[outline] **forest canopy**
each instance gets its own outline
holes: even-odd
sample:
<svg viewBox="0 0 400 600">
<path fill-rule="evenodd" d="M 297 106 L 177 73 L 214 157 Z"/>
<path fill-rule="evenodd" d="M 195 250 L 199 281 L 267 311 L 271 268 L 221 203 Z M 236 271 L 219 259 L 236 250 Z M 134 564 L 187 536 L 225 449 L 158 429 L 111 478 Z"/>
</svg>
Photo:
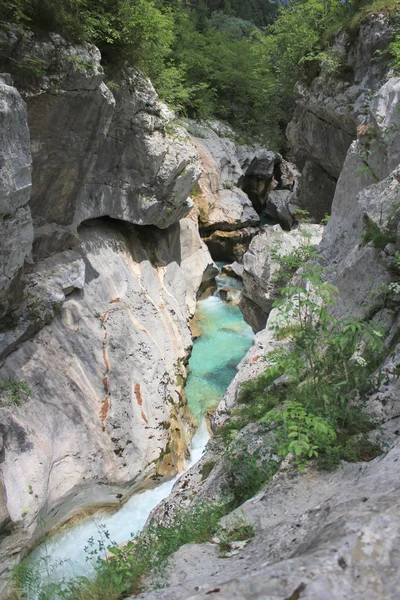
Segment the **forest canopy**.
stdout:
<svg viewBox="0 0 400 600">
<path fill-rule="evenodd" d="M 218 118 L 231 124 L 233 128 L 249 137 L 261 137 L 274 149 L 282 148 L 284 128 L 293 108 L 295 82 L 300 79 L 307 80 L 315 73 L 316 64 L 322 60 L 329 69 L 339 71 L 343 67 L 338 56 L 326 49 L 328 40 L 345 24 L 355 26 L 366 12 L 399 9 L 400 0 L 378 0 L 374 2 L 363 0 L 292 0 L 285 4 L 271 0 L 0 0 L 0 20 L 3 29 L 16 22 L 23 29 L 58 32 L 73 42 L 92 42 L 100 48 L 106 68 L 127 63 L 138 67 L 151 78 L 162 99 L 182 114 L 197 118 Z"/>
</svg>

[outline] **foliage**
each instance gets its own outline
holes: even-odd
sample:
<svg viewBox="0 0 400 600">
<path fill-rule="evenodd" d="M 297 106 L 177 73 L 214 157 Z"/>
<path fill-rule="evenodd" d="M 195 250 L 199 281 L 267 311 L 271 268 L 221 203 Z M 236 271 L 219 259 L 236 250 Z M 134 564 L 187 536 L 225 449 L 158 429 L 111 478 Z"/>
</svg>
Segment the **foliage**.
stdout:
<svg viewBox="0 0 400 600">
<path fill-rule="evenodd" d="M 329 422 L 322 418 L 311 413 L 308 413 L 302 404 L 298 402 L 286 402 L 281 410 L 271 411 L 264 416 L 262 420 L 268 422 L 273 422 L 277 423 L 276 433 L 278 444 L 278 455 L 285 456 L 290 453 L 294 455 L 294 464 L 298 465 L 300 471 L 304 471 L 306 462 L 310 459 L 318 456 L 318 451 L 320 447 L 330 446 L 336 440 L 336 434 Z"/>
<path fill-rule="evenodd" d="M 375 426 L 363 409 L 366 394 L 380 382 L 380 376 L 374 373 L 380 363 L 383 348 L 381 331 L 375 324 L 355 319 L 336 320 L 330 309 L 336 298 L 336 289 L 322 281 L 322 270 L 317 266 L 309 264 L 296 274 L 296 283 L 281 289 L 281 297 L 274 303 L 277 311 L 269 325 L 284 345 L 266 355 L 267 368 L 257 379 L 242 385 L 239 407 L 220 432 L 229 448 L 239 431 L 249 422 L 264 422 L 275 429 L 275 451 L 280 457 L 290 453 L 294 456 L 294 461 L 302 471 L 309 460 L 316 458 L 320 467 L 329 469 L 337 467 L 341 460 L 369 460 L 380 452 L 379 444 L 370 442 L 365 435 Z"/>
<path fill-rule="evenodd" d="M 383 250 L 387 244 L 395 243 L 396 239 L 396 230 L 400 207 L 396 204 L 395 204 L 390 215 L 386 226 L 382 227 L 370 218 L 366 217 L 364 219 L 364 230 L 362 238 L 362 242 L 365 244 L 371 243 L 378 250 Z"/>
<path fill-rule="evenodd" d="M 153 523 L 140 534 L 134 537 L 123 546 L 119 546 L 110 541 L 109 533 L 102 527 L 99 541 L 90 538 L 86 550 L 88 558 L 94 566 L 94 578 L 80 577 L 74 580 L 53 581 L 51 572 L 55 565 L 48 556 L 41 570 L 31 569 L 25 561 L 13 569 L 13 582 L 15 591 L 8 600 L 27 600 L 38 597 L 42 600 L 118 600 L 140 592 L 144 575 L 151 573 L 153 577 L 164 576 L 164 570 L 168 558 L 184 544 L 206 542 L 221 531 L 221 539 L 243 539 L 244 535 L 251 537 L 253 529 L 242 521 L 229 533 L 220 529 L 219 520 L 229 511 L 225 504 L 214 504 L 197 502 L 187 509 L 176 510 L 169 524 L 165 525 Z"/>
<path fill-rule="evenodd" d="M 253 496 L 268 482 L 275 473 L 277 469 L 278 461 L 263 458 L 261 449 L 256 450 L 252 453 L 248 451 L 247 445 L 243 442 L 239 442 L 235 441 L 226 451 L 226 456 L 228 460 L 228 464 L 227 483 L 225 489 L 226 494 L 232 498 L 230 504 L 231 509 L 235 508 Z"/>
<path fill-rule="evenodd" d="M 56 31 L 75 43 L 86 41 L 97 44 L 106 60 L 122 64 L 127 61 L 138 66 L 151 76 L 155 76 L 163 69 L 164 61 L 169 54 L 173 39 L 173 22 L 170 10 L 162 10 L 162 2 L 149 0 L 16 0 L 12 2 L 7 0 L 0 5 L 0 21 L 15 21 L 23 27 L 32 27 L 47 31 Z"/>
<path fill-rule="evenodd" d="M 139 67 L 152 78 L 162 98 L 180 112 L 196 118 L 216 117 L 232 124 L 245 139 L 259 138 L 278 150 L 283 147 L 283 132 L 294 104 L 294 83 L 298 78 L 308 82 L 318 71 L 319 66 L 337 76 L 341 76 L 340 58 L 326 44 L 326 34 L 337 23 L 342 24 L 347 21 L 350 13 L 359 10 L 359 3 L 336 0 L 300 0 L 280 5 L 270 0 L 254 0 L 244 3 L 237 0 L 217 0 L 188 2 L 180 0 L 4 0 L 0 3 L 0 22 L 5 29 L 10 22 L 16 22 L 24 29 L 59 32 L 73 42 L 89 41 L 99 46 L 105 63 L 131 64 Z"/>
<path fill-rule="evenodd" d="M 202 466 L 201 471 L 202 481 L 204 481 L 209 475 L 213 469 L 216 464 L 216 460 L 207 460 Z"/>
<path fill-rule="evenodd" d="M 8 378 L 0 378 L 0 406 L 4 406 L 7 402 L 7 400 L 18 407 L 21 401 L 21 396 L 29 397 L 32 396 L 32 391 L 28 385 L 25 381 L 21 381 Z"/>
<path fill-rule="evenodd" d="M 219 533 L 219 545 L 221 554 L 226 555 L 232 548 L 232 542 L 249 540 L 254 536 L 255 530 L 254 526 L 248 523 L 242 515 L 236 515 L 234 519 L 230 522 L 228 527 L 223 529 Z"/>
<path fill-rule="evenodd" d="M 279 264 L 279 269 L 273 274 L 273 279 L 276 284 L 283 286 L 295 272 L 309 261 L 313 259 L 317 259 L 319 255 L 316 251 L 314 246 L 311 242 L 311 234 L 305 231 L 301 231 L 301 240 L 299 245 L 290 252 L 285 254 L 281 254 L 279 243 L 272 247 L 270 252 L 272 259 Z"/>
</svg>

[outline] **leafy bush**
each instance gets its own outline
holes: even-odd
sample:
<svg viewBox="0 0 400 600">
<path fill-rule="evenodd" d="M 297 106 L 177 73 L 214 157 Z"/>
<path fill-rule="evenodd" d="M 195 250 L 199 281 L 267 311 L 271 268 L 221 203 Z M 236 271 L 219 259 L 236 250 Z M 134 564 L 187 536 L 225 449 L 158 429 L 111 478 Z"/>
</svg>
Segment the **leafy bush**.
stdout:
<svg viewBox="0 0 400 600">
<path fill-rule="evenodd" d="M 304 471 L 306 462 L 310 459 L 318 456 L 320 448 L 325 448 L 333 443 L 336 438 L 336 434 L 331 425 L 328 421 L 321 417 L 307 412 L 303 405 L 298 402 L 286 402 L 281 410 L 271 411 L 265 415 L 261 421 L 277 423 L 276 433 L 278 448 L 278 455 L 285 456 L 290 453 L 294 455 L 294 464 L 298 465 L 300 471 Z"/>
<path fill-rule="evenodd" d="M 302 471 L 310 459 L 317 457 L 319 468 L 335 469 L 342 460 L 369 460 L 380 452 L 379 443 L 369 443 L 366 435 L 375 425 L 363 409 L 366 393 L 378 385 L 380 378 L 374 374 L 382 358 L 383 347 L 381 330 L 375 324 L 355 319 L 336 320 L 330 309 L 336 299 L 336 289 L 322 281 L 322 270 L 314 265 L 309 265 L 295 277 L 299 285 L 290 285 L 280 290 L 281 298 L 275 302 L 278 314 L 270 325 L 278 338 L 287 342 L 285 346 L 271 352 L 265 357 L 268 367 L 257 379 L 243 384 L 238 407 L 220 432 L 230 452 L 232 441 L 243 427 L 250 422 L 267 423 L 275 427 L 275 441 L 273 449 L 280 457 L 292 452 L 296 463 Z M 250 457 L 243 471 L 234 469 L 230 484 L 238 487 L 238 499 L 246 498 L 247 491 L 256 489 L 262 477 L 253 486 L 253 475 L 256 471 L 257 457 Z M 280 377 L 283 373 L 286 380 L 278 385 Z"/>
<path fill-rule="evenodd" d="M 19 406 L 21 402 L 21 397 L 28 397 L 32 396 L 32 391 L 26 382 L 12 379 L 8 378 L 0 378 L 0 408 L 10 403 Z"/>
<path fill-rule="evenodd" d="M 278 461 L 263 458 L 261 448 L 250 454 L 245 443 L 239 443 L 235 442 L 227 451 L 228 467 L 227 484 L 225 490 L 226 494 L 232 498 L 230 505 L 231 509 L 235 508 L 253 496 L 268 482 L 275 473 L 278 465 Z"/>
</svg>

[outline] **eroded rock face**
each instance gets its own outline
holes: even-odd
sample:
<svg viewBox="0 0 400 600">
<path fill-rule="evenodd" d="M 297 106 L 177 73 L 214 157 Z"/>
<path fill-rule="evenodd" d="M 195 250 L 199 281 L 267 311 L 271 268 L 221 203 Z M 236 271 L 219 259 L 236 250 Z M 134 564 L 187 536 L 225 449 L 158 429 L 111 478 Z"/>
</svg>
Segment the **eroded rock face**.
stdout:
<svg viewBox="0 0 400 600">
<path fill-rule="evenodd" d="M 190 122 L 188 126 L 200 157 L 202 172 L 195 194 L 195 203 L 199 213 L 199 224 L 201 233 L 215 259 L 231 261 L 241 259 L 249 244 L 260 221 L 260 213 L 264 212 L 268 216 L 281 222 L 286 229 L 290 229 L 295 221 L 296 200 L 294 191 L 300 174 L 293 165 L 282 159 L 280 155 L 265 148 L 244 146 L 237 145 L 229 136 L 234 137 L 234 133 L 228 128 L 217 123 L 196 123 Z"/>
<path fill-rule="evenodd" d="M 195 544 L 182 547 L 170 560 L 171 587 L 140 596 L 143 600 L 153 598 L 165 600 L 197 600 L 210 598 L 229 600 L 253 600 L 299 598 L 310 600 L 332 599 L 349 600 L 360 597 L 372 600 L 397 597 L 399 582 L 396 566 L 399 555 L 399 516 L 398 487 L 391 477 L 397 470 L 396 464 L 399 459 L 399 442 L 386 455 L 362 466 L 349 464 L 333 474 L 309 472 L 305 477 L 290 469 L 277 474 L 266 490 L 244 504 L 237 512 L 255 525 L 256 536 L 246 547 L 230 558 L 221 558 L 217 544 Z"/>
<path fill-rule="evenodd" d="M 185 130 L 173 122 L 174 115 L 159 101 L 153 86 L 136 71 L 132 69 L 116 77 L 119 88 L 115 91 L 116 106 L 108 133 L 99 150 L 96 164 L 86 183 L 77 212 L 76 219 L 78 223 L 86 219 L 106 215 L 140 225 L 154 225 L 164 229 L 187 215 L 193 206 L 190 193 L 200 174 L 197 154 Z"/>
<path fill-rule="evenodd" d="M 207 235 L 202 236 L 211 254 L 215 260 L 227 262 L 236 261 L 242 261 L 244 255 L 248 249 L 251 241 L 259 230 L 259 227 L 247 227 L 229 231 L 214 231 Z"/>
<path fill-rule="evenodd" d="M 26 80 L 20 83 L 28 107 L 33 163 L 33 185 L 30 203 L 35 225 L 34 258 L 40 259 L 78 244 L 77 228 L 83 220 L 105 216 L 141 225 L 155 225 L 164 229 L 187 215 L 193 205 L 189 198 L 191 189 L 200 175 L 196 153 L 185 130 L 173 123 L 174 115 L 160 102 L 151 83 L 133 69 L 115 74 L 115 98 L 104 82 L 105 77 L 99 50 L 93 45 L 71 45 L 57 35 L 51 33 L 45 41 L 27 35 L 14 45 L 14 37 L 11 32 L 4 42 L 14 61 L 35 60 L 41 63 L 40 75 L 28 85 Z"/>
<path fill-rule="evenodd" d="M 320 220 L 325 214 L 329 214 L 335 190 L 335 184 L 340 174 L 349 147 L 357 134 L 357 129 L 370 105 L 371 96 L 377 92 L 381 87 L 388 69 L 388 60 L 381 54 L 379 60 L 375 60 L 377 53 L 387 48 L 394 34 L 393 26 L 384 15 L 365 20 L 361 25 L 359 33 L 355 40 L 351 40 L 346 33 L 342 33 L 336 40 L 332 51 L 337 58 L 339 66 L 336 72 L 332 73 L 322 66 L 320 76 L 314 80 L 308 88 L 303 85 L 297 85 L 298 99 L 296 111 L 286 133 L 296 155 L 296 161 L 302 170 L 302 175 L 298 197 L 301 208 L 308 210 L 315 219 Z"/>
<path fill-rule="evenodd" d="M 318 225 L 302 224 L 290 232 L 284 232 L 279 225 L 263 227 L 253 239 L 248 250 L 243 258 L 243 271 L 244 297 L 240 304 L 245 320 L 250 324 L 255 332 L 259 331 L 265 327 L 267 318 L 275 299 L 276 287 L 276 275 L 280 267 L 279 263 L 274 257 L 274 253 L 284 256 L 290 253 L 297 247 L 309 245 L 318 245 L 322 237 L 323 227 Z"/>
<path fill-rule="evenodd" d="M 195 305 L 197 289 L 215 268 L 192 220 L 186 219 L 163 232 L 155 228 L 140 228 L 117 222 L 93 220 L 86 223 L 79 229 L 80 244 L 71 252 L 51 257 L 38 265 L 37 275 L 50 295 L 64 295 L 59 314 L 32 339 L 24 343 L 5 361 L 0 376 L 25 381 L 33 393 L 18 406 L 8 403 L 0 409 L 4 444 L 2 469 L 7 506 L 14 532 L 2 546 L 3 565 L 8 563 L 10 556 L 38 536 L 87 507 L 118 503 L 128 495 L 142 487 L 153 474 L 171 475 L 181 469 L 190 436 L 190 423 L 182 388 L 185 372 L 185 364 L 192 342 L 187 316 Z M 38 530 L 38 518 L 43 522 Z"/>
<path fill-rule="evenodd" d="M 22 278 L 24 261 L 31 251 L 33 238 L 33 227 L 30 209 L 28 205 L 31 189 L 31 158 L 29 134 L 27 119 L 26 106 L 17 90 L 12 85 L 11 77 L 5 75 L 0 77 L 0 265 L 0 318 L 20 301 L 23 289 Z"/>
<path fill-rule="evenodd" d="M 391 229 L 394 242 L 397 235 L 398 208 L 400 201 L 400 172 L 398 168 L 382 181 L 368 185 L 372 178 L 369 172 L 356 178 L 356 172 L 363 166 L 360 154 L 363 150 L 358 142 L 354 142 L 348 154 L 337 188 L 333 205 L 333 212 L 321 244 L 326 268 L 326 277 L 339 289 L 339 300 L 334 310 L 341 315 L 356 315 L 365 318 L 379 311 L 381 298 L 378 292 L 381 285 L 386 286 L 394 280 L 393 266 L 394 244 L 381 249 L 374 247 L 373 241 L 367 244 L 364 240 L 365 231 L 374 224 L 383 231 Z"/>
<path fill-rule="evenodd" d="M 0 316 L 19 305 L 0 332 L 1 377 L 24 382 L 33 393 L 22 394 L 20 406 L 7 396 L 0 401 L 1 464 L 0 515 L 1 532 L 0 567 L 2 574 L 36 539 L 85 508 L 119 503 L 133 492 L 153 483 L 151 477 L 170 476 L 182 468 L 191 433 L 191 422 L 182 388 L 186 373 L 185 365 L 192 343 L 188 318 L 194 314 L 197 296 L 218 272 L 204 243 L 199 238 L 196 213 L 185 219 L 193 204 L 189 196 L 199 173 L 197 153 L 185 131 L 174 123 L 174 115 L 160 103 L 151 84 L 133 70 L 117 74 L 116 98 L 106 86 L 98 49 L 91 45 L 73 46 L 54 34 L 39 42 L 32 33 L 20 40 L 12 31 L 2 40 L 6 55 L 23 64 L 26 58 L 39 61 L 42 71 L 35 77 L 15 80 L 28 105 L 28 122 L 25 104 L 8 79 L 0 81 L 3 160 L 0 175 L 0 252 L 5 273 L 0 278 L 0 303 L 7 298 L 0 310 Z M 27 256 L 25 295 L 22 299 L 19 279 Z M 31 191 L 31 158 L 29 140 L 33 157 L 33 186 Z"/>
<path fill-rule="evenodd" d="M 196 196 L 196 206 L 199 210 L 200 228 L 210 233 L 215 230 L 224 230 L 229 231 L 259 224 L 259 218 L 249 198 L 238 186 L 239 180 L 243 173 L 234 152 L 236 146 L 230 139 L 220 139 L 212 130 L 204 129 L 208 137 L 200 138 L 193 138 L 200 157 L 202 172 L 198 185 L 198 192 Z"/>
</svg>

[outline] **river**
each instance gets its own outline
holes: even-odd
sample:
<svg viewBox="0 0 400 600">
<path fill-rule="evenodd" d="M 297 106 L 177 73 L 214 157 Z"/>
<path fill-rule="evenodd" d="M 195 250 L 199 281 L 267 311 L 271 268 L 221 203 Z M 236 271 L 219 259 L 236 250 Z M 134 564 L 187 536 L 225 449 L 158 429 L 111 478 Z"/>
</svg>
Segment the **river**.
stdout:
<svg viewBox="0 0 400 600">
<path fill-rule="evenodd" d="M 239 281 L 220 274 L 216 279 L 218 288 L 216 294 L 198 303 L 196 320 L 200 335 L 194 343 L 192 354 L 189 363 L 189 374 L 185 388 L 188 403 L 199 425 L 191 445 L 191 457 L 185 470 L 189 469 L 202 455 L 209 438 L 209 434 L 205 417 L 207 411 L 218 404 L 236 373 L 236 367 L 251 345 L 253 337 L 252 330 L 244 321 L 238 307 L 222 301 L 217 292 L 222 288 L 233 287 L 237 288 L 241 285 Z M 95 547 L 106 532 L 110 540 L 119 544 L 125 541 L 142 529 L 151 511 L 162 500 L 168 496 L 181 473 L 173 479 L 154 488 L 135 495 L 117 512 L 111 515 L 101 514 L 87 519 L 68 529 L 64 529 L 48 538 L 33 551 L 29 558 L 30 565 L 40 569 L 44 580 L 56 580 L 90 574 L 91 564 L 85 551 L 89 539 L 93 540 Z M 36 594 L 27 599 L 35 600 Z"/>
</svg>

